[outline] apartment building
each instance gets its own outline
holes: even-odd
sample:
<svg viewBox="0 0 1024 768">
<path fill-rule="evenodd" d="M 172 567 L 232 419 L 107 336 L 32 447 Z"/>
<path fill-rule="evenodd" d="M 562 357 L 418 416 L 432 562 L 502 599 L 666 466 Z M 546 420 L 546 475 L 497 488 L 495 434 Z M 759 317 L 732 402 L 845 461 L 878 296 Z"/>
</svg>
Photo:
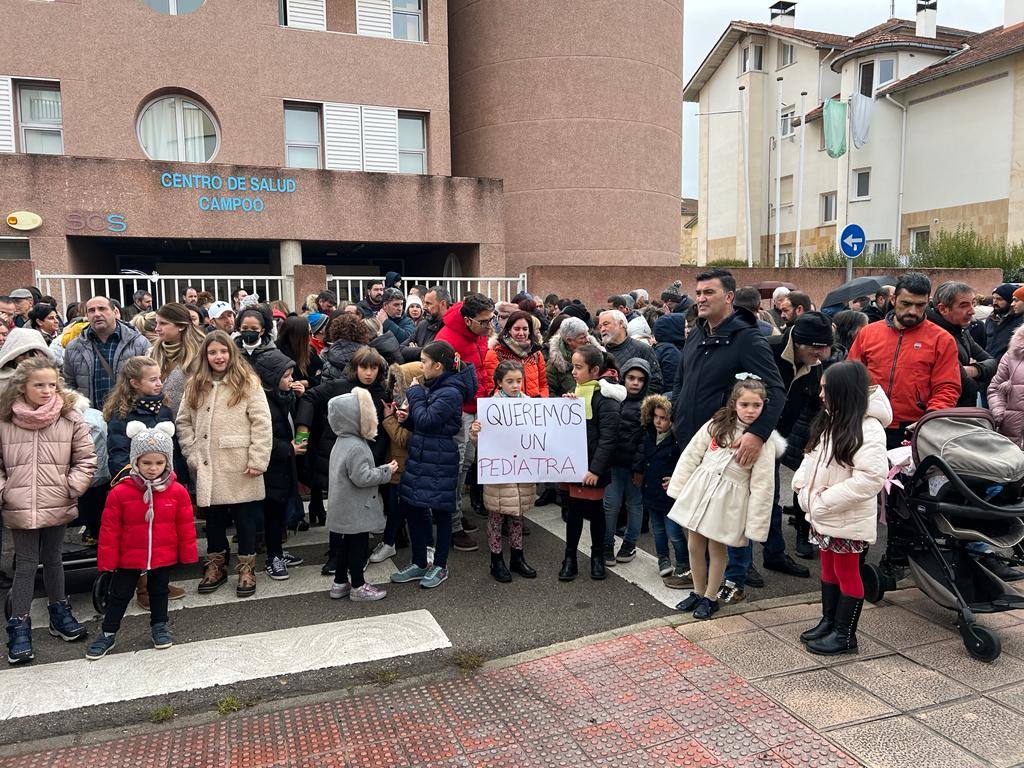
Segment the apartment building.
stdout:
<svg viewBox="0 0 1024 768">
<path fill-rule="evenodd" d="M 121 269 L 286 275 L 298 264 L 324 264 L 335 274 L 517 274 L 533 263 L 570 263 L 602 255 L 598 225 L 615 230 L 612 258 L 671 261 L 678 249 L 677 213 L 661 199 L 679 192 L 682 0 L 642 0 L 627 4 L 597 0 L 591 26 L 579 29 L 569 0 L 518 3 L 472 0 L 0 0 L 0 213 L 32 213 L 0 229 L 0 258 L 29 259 L 45 273 L 115 273 Z M 635 101 L 624 105 L 616 92 L 635 76 L 652 83 Z M 612 157 L 631 155 L 634 143 L 651 152 L 617 164 Z M 619 129 L 621 113 L 638 109 L 633 122 Z M 460 123 L 453 139 L 453 113 Z"/>
<path fill-rule="evenodd" d="M 755 265 L 793 265 L 833 245 L 848 222 L 864 227 L 869 251 L 911 251 L 937 232 L 966 226 L 985 236 L 1017 242 L 1024 236 L 1024 0 L 1006 0 L 1004 25 L 982 32 L 940 26 L 941 2 L 918 0 L 915 20 L 892 18 L 850 37 L 799 28 L 795 2 L 775 2 L 771 7 L 771 23 L 732 21 L 684 89 L 684 100 L 700 103 L 699 218 L 696 225 L 696 262 L 748 257 Z M 835 160 L 826 152 L 823 107 L 827 98 L 850 104 L 856 93 L 867 97 L 867 143 L 855 146 L 847 129 L 847 151 Z"/>
</svg>

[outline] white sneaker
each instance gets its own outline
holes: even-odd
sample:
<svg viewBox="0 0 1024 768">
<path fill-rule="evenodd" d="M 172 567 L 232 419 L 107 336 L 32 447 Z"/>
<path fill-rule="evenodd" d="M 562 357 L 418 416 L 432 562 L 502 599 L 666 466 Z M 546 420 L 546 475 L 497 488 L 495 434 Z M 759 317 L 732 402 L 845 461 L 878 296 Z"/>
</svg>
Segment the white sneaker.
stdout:
<svg viewBox="0 0 1024 768">
<path fill-rule="evenodd" d="M 347 596 L 351 593 L 351 585 L 347 582 L 340 584 L 333 582 L 332 583 L 329 594 L 331 599 L 341 599 Z"/>
<path fill-rule="evenodd" d="M 386 591 L 366 582 L 363 586 L 351 591 L 350 600 L 356 602 L 367 602 L 380 600 L 386 597 Z"/>
<path fill-rule="evenodd" d="M 387 544 L 382 541 L 376 547 L 370 556 L 369 561 L 372 563 L 380 563 L 395 556 L 397 552 L 395 547 Z"/>
</svg>

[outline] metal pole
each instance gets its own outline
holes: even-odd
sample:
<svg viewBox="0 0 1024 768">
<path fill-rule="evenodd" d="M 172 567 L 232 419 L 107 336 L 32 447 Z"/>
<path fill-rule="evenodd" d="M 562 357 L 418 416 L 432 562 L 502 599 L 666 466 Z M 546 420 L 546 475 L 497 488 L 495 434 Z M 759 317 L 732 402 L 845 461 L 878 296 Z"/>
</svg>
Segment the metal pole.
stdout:
<svg viewBox="0 0 1024 768">
<path fill-rule="evenodd" d="M 739 86 L 739 98 L 743 152 L 744 197 L 747 249 L 747 267 L 753 267 L 753 246 L 751 212 L 750 191 L 749 156 L 749 137 L 747 128 L 746 111 L 744 101 L 745 86 Z"/>
<path fill-rule="evenodd" d="M 851 117 L 853 96 L 851 95 L 848 101 L 848 105 L 846 125 L 847 135 L 846 172 L 846 191 L 845 214 L 845 224 L 849 226 L 850 178 L 852 174 L 852 122 Z M 853 279 L 853 259 L 847 258 L 847 282 Z M 837 230 L 841 236 L 837 223 Z"/>
<path fill-rule="evenodd" d="M 782 137 L 781 130 L 782 95 L 781 91 L 783 78 L 777 76 L 777 88 L 776 99 L 777 103 L 776 114 L 776 125 L 775 129 L 777 138 L 776 143 L 776 166 L 775 203 L 775 234 L 774 265 L 777 270 L 780 266 L 781 206 L 781 141 Z"/>
<path fill-rule="evenodd" d="M 800 133 L 798 171 L 798 192 L 796 192 L 796 231 L 795 254 L 795 266 L 800 268 L 801 264 L 802 207 L 803 201 L 804 182 L 805 132 L 806 128 L 805 107 L 805 98 L 808 92 L 801 92 L 800 109 L 801 120 Z"/>
</svg>

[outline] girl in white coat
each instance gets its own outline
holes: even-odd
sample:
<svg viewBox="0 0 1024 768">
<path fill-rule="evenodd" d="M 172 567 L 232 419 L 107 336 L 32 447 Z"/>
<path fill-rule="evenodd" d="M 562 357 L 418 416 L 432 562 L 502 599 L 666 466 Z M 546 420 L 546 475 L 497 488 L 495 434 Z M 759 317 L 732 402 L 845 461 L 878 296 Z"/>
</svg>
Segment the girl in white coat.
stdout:
<svg viewBox="0 0 1024 768">
<path fill-rule="evenodd" d="M 885 428 L 892 420 L 891 407 L 880 387 L 871 386 L 866 368 L 857 361 L 845 361 L 831 365 L 823 374 L 821 393 L 823 407 L 814 423 L 804 459 L 794 476 L 792 486 L 810 524 L 809 540 L 820 547 L 822 607 L 822 619 L 814 628 L 801 634 L 800 639 L 813 654 L 826 655 L 857 652 L 856 629 L 863 602 L 864 589 L 860 574 L 861 553 L 876 539 L 877 495 L 882 490 L 888 473 Z"/>
<path fill-rule="evenodd" d="M 765 443 L 753 467 L 743 468 L 733 460 L 735 452 L 732 447 L 738 438 L 761 414 L 767 397 L 766 386 L 751 374 L 740 374 L 743 378 L 735 384 L 727 404 L 697 431 L 679 459 L 667 490 L 668 495 L 676 500 L 667 517 L 686 528 L 694 590 L 675 607 L 682 611 L 693 611 L 695 619 L 709 619 L 719 608 L 717 597 L 727 563 L 727 546 L 743 547 L 751 540 L 764 542 L 767 537 L 773 500 L 775 455 L 778 449 L 776 436 Z"/>
</svg>

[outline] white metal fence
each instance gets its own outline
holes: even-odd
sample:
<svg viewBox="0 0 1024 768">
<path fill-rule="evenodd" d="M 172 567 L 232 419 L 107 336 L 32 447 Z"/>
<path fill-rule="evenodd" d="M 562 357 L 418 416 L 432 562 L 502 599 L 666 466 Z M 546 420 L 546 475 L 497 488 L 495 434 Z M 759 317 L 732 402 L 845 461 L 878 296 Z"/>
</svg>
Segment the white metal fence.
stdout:
<svg viewBox="0 0 1024 768">
<path fill-rule="evenodd" d="M 248 294 L 258 294 L 263 301 L 283 300 L 290 305 L 293 301 L 292 296 L 283 296 L 285 278 L 278 276 L 175 275 L 171 276 L 136 274 L 99 275 L 43 274 L 36 271 L 36 285 L 43 294 L 55 297 L 62 312 L 71 302 L 81 302 L 98 295 L 115 299 L 125 306 L 133 302 L 133 293 L 142 289 L 152 294 L 155 307 L 173 301 L 179 301 L 186 288 L 193 287 L 199 292 L 207 291 L 220 300 L 229 300 L 233 292 L 239 289 L 245 290 Z"/>
<path fill-rule="evenodd" d="M 466 294 L 475 292 L 484 294 L 496 301 L 509 301 L 518 293 L 527 290 L 527 277 L 525 272 L 515 277 L 432 277 L 402 276 L 403 292 L 407 292 L 411 286 L 444 287 L 452 296 L 454 301 L 460 301 Z M 382 277 L 366 276 L 328 276 L 327 281 L 328 288 L 335 294 L 339 302 L 358 301 L 365 296 L 373 283 L 382 281 Z"/>
</svg>

